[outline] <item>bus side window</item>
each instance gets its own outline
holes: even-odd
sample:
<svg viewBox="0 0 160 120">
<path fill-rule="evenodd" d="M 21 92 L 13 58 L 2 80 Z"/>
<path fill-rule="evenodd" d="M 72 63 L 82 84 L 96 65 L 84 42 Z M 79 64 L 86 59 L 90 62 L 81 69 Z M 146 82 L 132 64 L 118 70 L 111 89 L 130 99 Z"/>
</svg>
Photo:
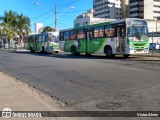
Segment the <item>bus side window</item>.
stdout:
<svg viewBox="0 0 160 120">
<path fill-rule="evenodd" d="M 126 28 L 124 27 L 123 26 L 121 30 L 122 32 L 122 36 L 121 34 L 122 38 L 125 38 L 126 34 Z"/>
<path fill-rule="evenodd" d="M 45 41 L 48 42 L 48 38 L 49 37 L 45 36 Z"/>
<path fill-rule="evenodd" d="M 45 35 L 42 36 L 42 41 L 45 42 L 46 42 L 45 37 Z"/>
<path fill-rule="evenodd" d="M 99 38 L 104 36 L 104 27 L 102 26 L 98 27 L 95 27 L 94 30 L 94 38 Z"/>
<path fill-rule="evenodd" d="M 72 40 L 76 39 L 77 34 L 76 31 L 70 31 L 70 39 Z"/>
<path fill-rule="evenodd" d="M 78 30 L 77 33 L 77 39 L 84 39 L 85 37 L 85 33 L 83 29 L 82 30 Z"/>
<path fill-rule="evenodd" d="M 64 40 L 69 40 L 69 31 L 65 31 L 67 32 L 64 32 Z"/>
<path fill-rule="evenodd" d="M 115 27 L 114 29 L 112 25 L 108 25 L 106 26 L 105 27 L 105 36 L 108 37 L 114 37 L 115 35 Z"/>
<path fill-rule="evenodd" d="M 60 32 L 60 39 L 59 37 L 60 41 L 62 41 L 64 40 L 64 36 L 63 32 Z"/>
</svg>

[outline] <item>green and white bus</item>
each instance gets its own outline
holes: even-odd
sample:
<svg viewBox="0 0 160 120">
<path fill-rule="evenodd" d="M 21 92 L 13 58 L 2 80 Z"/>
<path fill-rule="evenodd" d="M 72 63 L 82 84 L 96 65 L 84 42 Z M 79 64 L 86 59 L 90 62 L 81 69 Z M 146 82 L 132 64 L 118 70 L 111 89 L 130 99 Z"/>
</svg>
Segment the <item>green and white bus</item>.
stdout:
<svg viewBox="0 0 160 120">
<path fill-rule="evenodd" d="M 25 41 L 26 45 L 25 43 L 26 48 L 32 52 L 43 52 L 54 53 L 58 53 L 60 51 L 59 46 L 59 33 L 57 32 L 50 32 L 46 33 L 34 34 L 26 36 L 25 37 Z"/>
<path fill-rule="evenodd" d="M 60 39 L 59 43 L 60 47 L 60 49 L 66 52 L 71 52 L 73 56 L 74 55 L 79 55 L 80 53 L 84 53 L 88 55 L 91 54 L 106 54 L 107 57 L 112 57 L 116 55 L 121 54 L 125 57 L 127 57 L 132 54 L 147 53 L 149 52 L 149 46 L 148 29 L 147 22 L 143 19 L 128 18 L 128 19 L 115 20 L 111 22 L 107 22 L 96 24 L 81 27 L 63 30 L 61 30 L 59 35 Z"/>
</svg>

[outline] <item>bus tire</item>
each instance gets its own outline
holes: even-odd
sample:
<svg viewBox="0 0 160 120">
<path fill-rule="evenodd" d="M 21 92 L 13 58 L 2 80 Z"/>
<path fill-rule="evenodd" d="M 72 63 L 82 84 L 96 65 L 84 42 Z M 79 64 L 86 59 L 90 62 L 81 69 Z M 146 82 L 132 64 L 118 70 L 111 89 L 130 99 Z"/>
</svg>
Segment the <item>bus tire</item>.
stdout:
<svg viewBox="0 0 160 120">
<path fill-rule="evenodd" d="M 73 56 L 79 55 L 79 53 L 77 53 L 76 49 L 73 45 L 71 48 L 71 52 Z"/>
<path fill-rule="evenodd" d="M 42 47 L 42 51 L 40 52 L 45 53 L 45 49 L 43 45 Z"/>
<path fill-rule="evenodd" d="M 30 52 L 33 53 L 35 52 L 30 45 Z"/>
<path fill-rule="evenodd" d="M 111 58 L 115 56 L 112 54 L 112 48 L 110 47 L 105 47 L 105 51 L 106 55 L 107 58 Z"/>
<path fill-rule="evenodd" d="M 129 54 L 125 54 L 123 55 L 125 59 L 126 58 L 127 58 L 131 55 Z"/>
</svg>

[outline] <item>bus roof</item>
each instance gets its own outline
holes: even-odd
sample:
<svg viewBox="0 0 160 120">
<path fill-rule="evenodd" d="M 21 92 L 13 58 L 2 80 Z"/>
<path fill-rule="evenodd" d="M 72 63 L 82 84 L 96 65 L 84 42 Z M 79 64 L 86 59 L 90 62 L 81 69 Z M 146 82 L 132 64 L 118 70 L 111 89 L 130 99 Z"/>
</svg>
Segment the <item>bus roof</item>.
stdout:
<svg viewBox="0 0 160 120">
<path fill-rule="evenodd" d="M 123 19 L 117 19 L 106 22 L 99 23 L 95 24 L 88 25 L 79 27 L 66 29 L 62 30 L 59 31 L 61 32 L 66 31 L 75 30 L 87 28 L 92 27 L 97 27 L 103 25 L 114 24 L 122 22 L 124 22 L 132 20 L 143 20 L 145 19 L 133 18 L 127 18 Z"/>
<path fill-rule="evenodd" d="M 49 32 L 43 33 L 39 33 L 28 35 L 26 36 L 34 36 L 43 35 L 47 35 L 58 36 L 59 32 L 57 31 L 53 32 Z"/>
</svg>

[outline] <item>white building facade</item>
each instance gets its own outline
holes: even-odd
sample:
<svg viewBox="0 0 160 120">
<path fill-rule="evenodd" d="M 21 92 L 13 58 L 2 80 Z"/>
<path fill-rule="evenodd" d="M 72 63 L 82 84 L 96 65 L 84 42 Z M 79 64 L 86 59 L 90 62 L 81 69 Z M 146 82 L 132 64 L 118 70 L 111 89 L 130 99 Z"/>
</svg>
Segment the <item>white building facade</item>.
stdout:
<svg viewBox="0 0 160 120">
<path fill-rule="evenodd" d="M 94 14 L 93 16 L 97 18 L 105 18 L 116 19 L 120 19 L 122 18 L 121 11 L 121 0 L 93 0 L 93 6 Z"/>
<path fill-rule="evenodd" d="M 94 11 L 93 13 L 93 9 L 90 10 L 89 10 L 85 13 L 80 14 L 82 15 L 78 15 L 74 21 L 74 27 L 79 27 L 89 25 L 98 23 L 103 22 L 113 21 L 113 19 L 99 18 L 94 18 L 93 15 Z"/>
<path fill-rule="evenodd" d="M 42 28 L 43 28 L 43 24 L 41 23 L 35 23 L 35 33 L 39 33 Z"/>
<path fill-rule="evenodd" d="M 153 19 L 157 20 L 158 17 L 160 17 L 160 0 L 130 0 L 130 17 L 132 18 L 136 18 L 149 19 Z"/>
</svg>

